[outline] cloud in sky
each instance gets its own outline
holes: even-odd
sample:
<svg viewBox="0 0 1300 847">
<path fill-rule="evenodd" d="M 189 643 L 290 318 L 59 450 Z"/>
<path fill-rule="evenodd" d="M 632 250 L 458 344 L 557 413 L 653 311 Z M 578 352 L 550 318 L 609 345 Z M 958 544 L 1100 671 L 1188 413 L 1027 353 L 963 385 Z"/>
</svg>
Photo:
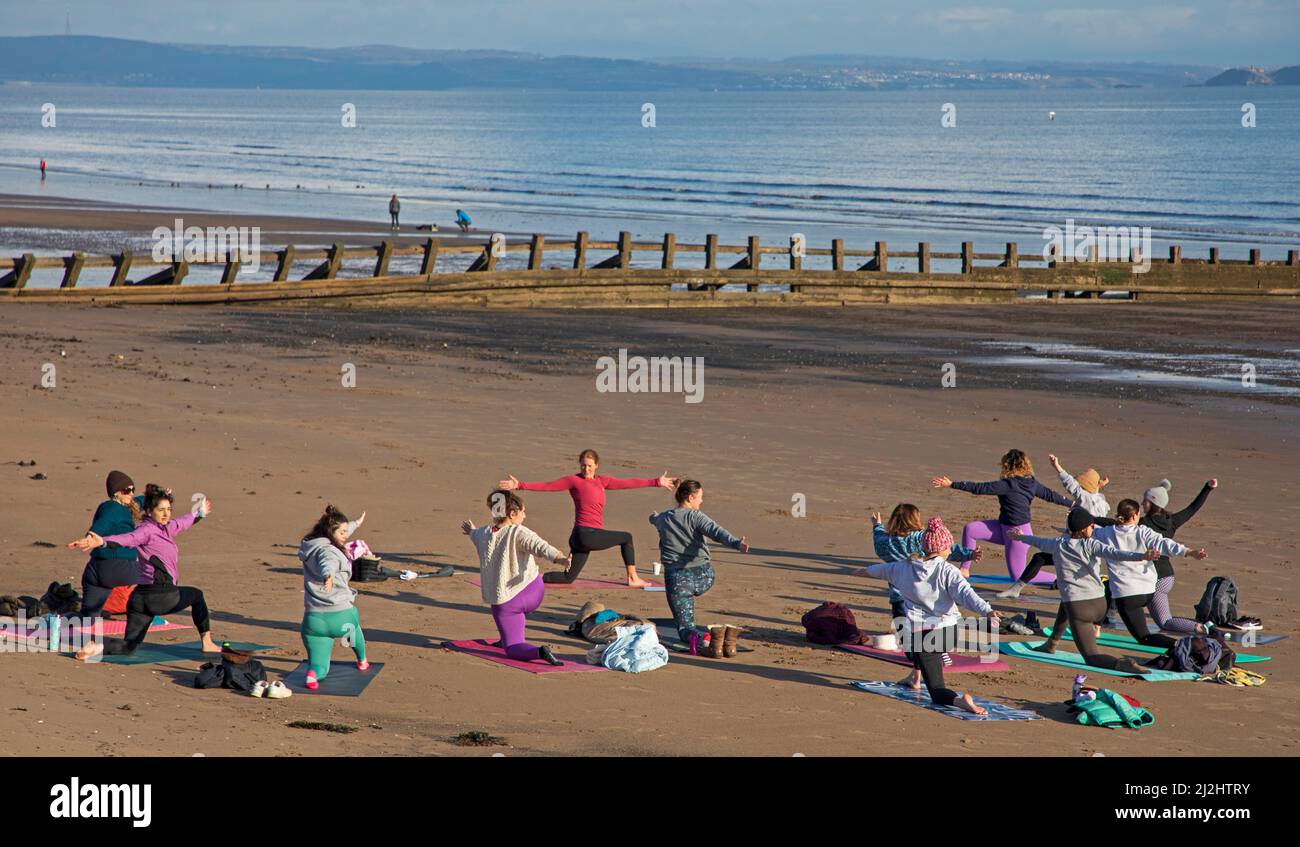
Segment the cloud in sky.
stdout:
<svg viewBox="0 0 1300 847">
<path fill-rule="evenodd" d="M 224 0 L 218 4 L 201 0 L 66 0 L 60 3 L 0 0 L 0 14 L 7 35 L 57 34 L 64 32 L 64 10 L 70 11 L 75 33 L 173 42 L 337 46 L 379 44 L 440 49 L 485 48 L 632 58 L 674 55 L 767 58 L 816 53 L 881 54 L 963 59 L 973 58 L 1162 61 L 1204 64 L 1259 64 L 1270 66 L 1300 63 L 1300 0 L 1191 0 L 1144 8 L 1122 0 L 1099 0 L 1100 7 L 1056 0 L 909 0 L 905 3 L 858 0 L 477 0 L 465 3 L 412 0 Z"/>
</svg>

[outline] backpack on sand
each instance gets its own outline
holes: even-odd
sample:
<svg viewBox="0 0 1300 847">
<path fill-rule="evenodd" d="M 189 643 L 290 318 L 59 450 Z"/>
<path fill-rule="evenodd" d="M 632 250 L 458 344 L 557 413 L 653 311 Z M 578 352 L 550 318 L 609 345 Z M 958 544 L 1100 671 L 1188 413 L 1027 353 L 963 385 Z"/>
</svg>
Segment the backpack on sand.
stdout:
<svg viewBox="0 0 1300 847">
<path fill-rule="evenodd" d="M 363 556 L 353 560 L 353 570 L 351 581 L 360 582 L 376 582 L 388 580 L 390 575 L 383 566 L 379 557 L 369 557 Z"/>
<path fill-rule="evenodd" d="M 1234 583 L 1229 577 L 1217 576 L 1209 580 L 1202 597 L 1195 607 L 1196 621 L 1203 623 L 1211 623 L 1222 626 L 1239 618 L 1237 607 L 1238 593 Z"/>
<path fill-rule="evenodd" d="M 1181 638 L 1162 655 L 1148 663 L 1149 667 L 1168 671 L 1197 673 L 1204 676 L 1231 669 L 1235 664 L 1235 654 L 1231 649 L 1220 637 L 1199 635 L 1189 635 Z"/>
</svg>

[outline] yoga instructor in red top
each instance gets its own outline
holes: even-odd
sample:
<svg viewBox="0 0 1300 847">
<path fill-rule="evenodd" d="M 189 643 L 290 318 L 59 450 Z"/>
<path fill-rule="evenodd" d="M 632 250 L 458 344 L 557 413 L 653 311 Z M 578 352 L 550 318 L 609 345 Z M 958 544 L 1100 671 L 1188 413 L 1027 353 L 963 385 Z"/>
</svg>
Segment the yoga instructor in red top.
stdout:
<svg viewBox="0 0 1300 847">
<path fill-rule="evenodd" d="M 554 571 L 543 574 L 544 582 L 567 584 L 577 580 L 591 552 L 620 546 L 629 588 L 645 588 L 650 584 L 638 577 L 632 534 L 625 532 L 603 529 L 603 510 L 606 499 L 606 490 L 658 487 L 673 490 L 677 481 L 665 473 L 658 478 L 626 479 L 596 474 L 600 458 L 595 450 L 587 449 L 578 454 L 579 468 L 578 473 L 548 482 L 521 482 L 512 475 L 497 484 L 502 490 L 569 491 L 575 504 L 575 525 L 568 540 L 573 560 L 567 571 Z"/>
</svg>

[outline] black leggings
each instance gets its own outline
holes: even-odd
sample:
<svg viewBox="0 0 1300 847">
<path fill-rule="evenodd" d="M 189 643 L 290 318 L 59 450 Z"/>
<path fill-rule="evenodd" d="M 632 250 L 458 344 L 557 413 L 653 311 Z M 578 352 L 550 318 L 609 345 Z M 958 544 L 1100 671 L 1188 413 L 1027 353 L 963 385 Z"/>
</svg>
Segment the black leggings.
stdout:
<svg viewBox="0 0 1300 847">
<path fill-rule="evenodd" d="M 171 585 L 140 585 L 132 593 L 127 606 L 127 619 L 125 639 L 108 638 L 104 639 L 104 653 L 110 655 L 132 655 L 144 640 L 155 616 L 172 614 L 191 607 L 193 621 L 201 636 L 211 630 L 209 611 L 202 591 L 192 587 L 179 587 Z"/>
<path fill-rule="evenodd" d="M 1036 577 L 1043 567 L 1054 567 L 1054 561 L 1051 555 L 1040 551 L 1033 556 L 1024 570 L 1018 578 L 1020 582 L 1027 584 Z"/>
<path fill-rule="evenodd" d="M 1068 623 L 1074 641 L 1080 654 L 1088 665 L 1107 669 L 1115 670 L 1122 660 L 1120 658 L 1099 652 L 1093 627 L 1101 625 L 1106 618 L 1108 609 L 1108 599 L 1104 596 L 1080 601 L 1068 601 L 1061 603 L 1053 626 L 1051 639 L 1053 643 L 1059 642 Z"/>
<path fill-rule="evenodd" d="M 590 552 L 608 549 L 616 546 L 620 546 L 624 566 L 633 566 L 636 562 L 633 539 L 631 533 L 575 525 L 569 538 L 569 545 L 572 556 L 572 563 L 566 572 L 553 571 L 545 574 L 543 578 L 546 583 L 570 584 L 577 579 L 586 563 Z"/>
<path fill-rule="evenodd" d="M 82 576 L 82 605 L 79 613 L 82 618 L 87 618 L 99 616 L 113 588 L 137 584 L 140 574 L 140 565 L 134 555 L 130 558 L 93 558 L 87 563 Z"/>
<path fill-rule="evenodd" d="M 1145 609 L 1150 602 L 1153 594 L 1119 597 L 1114 600 L 1119 614 L 1129 632 L 1140 644 L 1167 649 L 1177 643 L 1175 639 L 1160 633 L 1151 633 L 1148 627 Z"/>
<path fill-rule="evenodd" d="M 956 641 L 956 624 L 939 629 L 922 631 L 913 635 L 913 642 L 907 646 L 918 647 L 919 651 L 906 651 L 905 655 L 912 661 L 913 667 L 920 671 L 928 692 L 933 702 L 942 706 L 950 706 L 955 702 L 958 694 L 945 686 L 942 657 L 944 653 L 955 649 Z"/>
</svg>

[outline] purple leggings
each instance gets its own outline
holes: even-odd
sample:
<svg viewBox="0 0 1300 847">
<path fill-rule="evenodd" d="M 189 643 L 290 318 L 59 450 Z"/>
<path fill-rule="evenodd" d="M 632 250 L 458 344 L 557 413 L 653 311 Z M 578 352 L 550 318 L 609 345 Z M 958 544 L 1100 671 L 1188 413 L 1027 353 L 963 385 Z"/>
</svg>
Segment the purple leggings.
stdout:
<svg viewBox="0 0 1300 847">
<path fill-rule="evenodd" d="M 975 548 L 980 540 L 1003 544 L 1008 572 L 1013 579 L 1018 579 L 1026 567 L 1029 547 L 1022 542 L 1012 539 L 1005 531 L 1018 528 L 1022 534 L 1033 534 L 1029 522 L 1016 527 L 1005 526 L 996 520 L 971 521 L 964 526 L 962 536 L 962 546 L 969 548 Z M 1033 583 L 1050 583 L 1055 579 L 1051 573 L 1034 577 Z"/>
<path fill-rule="evenodd" d="M 531 661 L 539 658 L 539 648 L 525 641 L 526 615 L 539 608 L 544 598 L 545 585 L 540 575 L 513 598 L 505 603 L 491 606 L 492 615 L 501 637 L 501 642 L 508 658 L 518 661 Z"/>
</svg>

